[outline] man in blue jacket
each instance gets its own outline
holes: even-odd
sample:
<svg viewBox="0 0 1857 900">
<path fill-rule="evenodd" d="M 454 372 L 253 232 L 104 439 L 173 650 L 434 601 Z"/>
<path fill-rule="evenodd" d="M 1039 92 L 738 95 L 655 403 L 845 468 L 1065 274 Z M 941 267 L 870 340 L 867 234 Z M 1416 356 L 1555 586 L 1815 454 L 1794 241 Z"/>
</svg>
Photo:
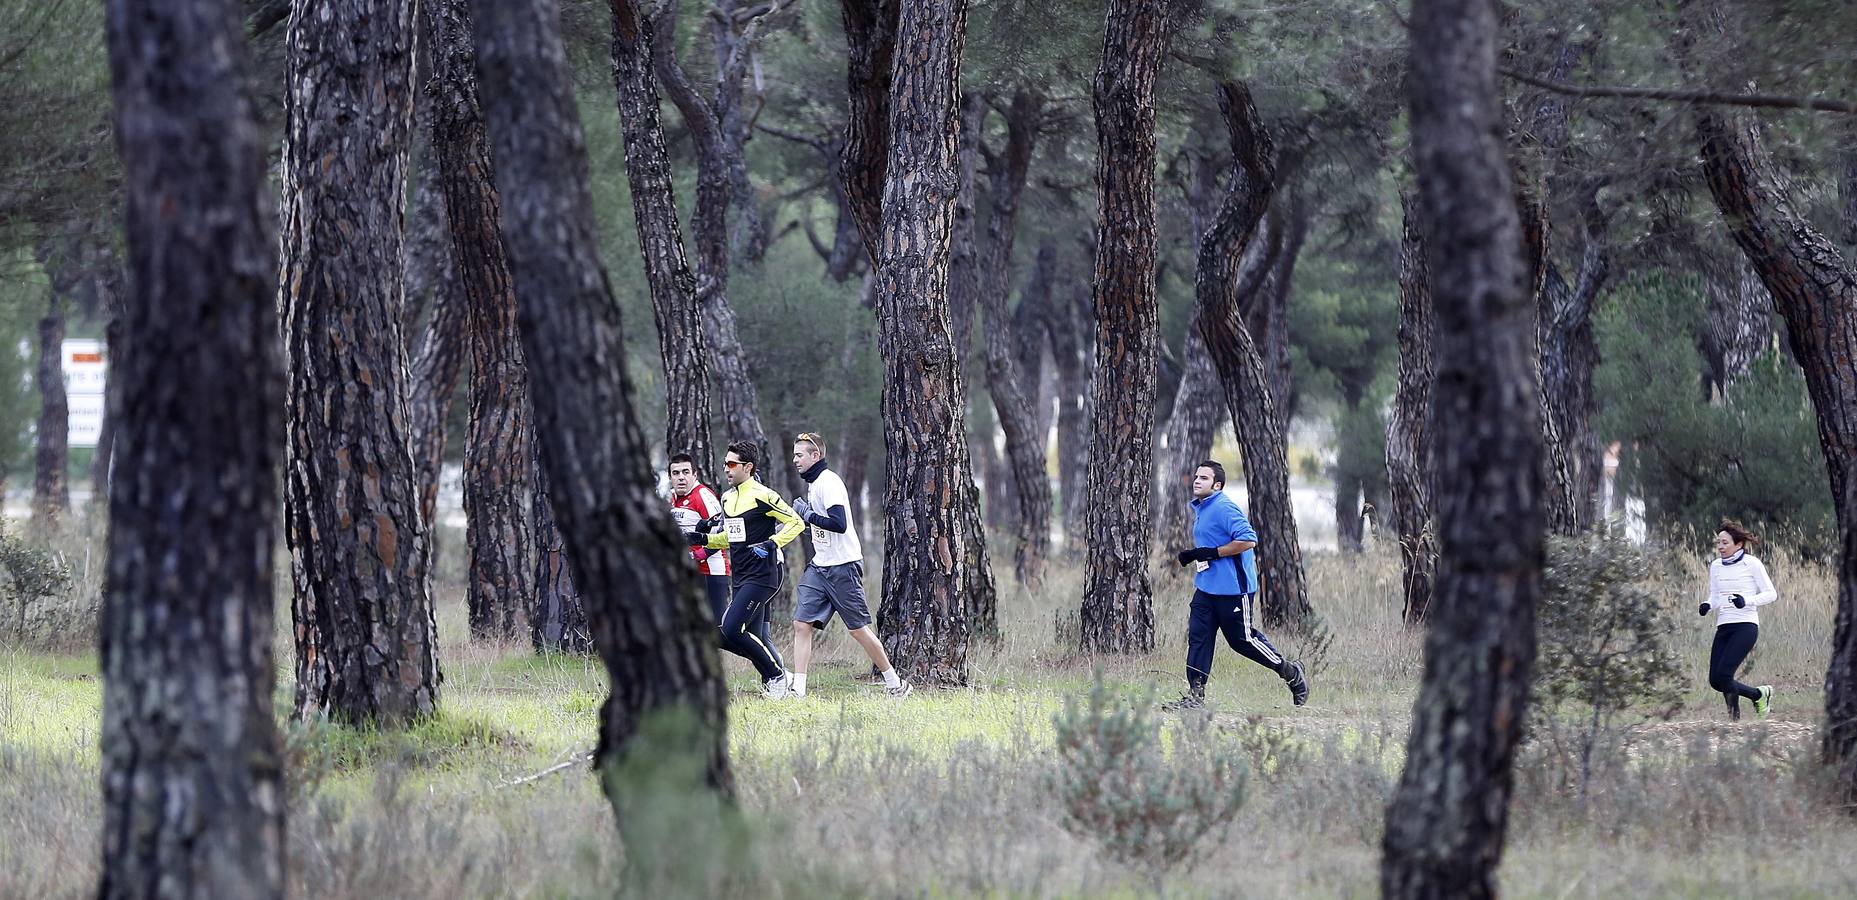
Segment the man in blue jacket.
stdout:
<svg viewBox="0 0 1857 900">
<path fill-rule="evenodd" d="M 1258 537 L 1241 508 L 1223 492 L 1226 474 L 1220 463 L 1209 460 L 1198 465 L 1192 481 L 1195 546 L 1176 555 L 1181 566 L 1195 566 L 1195 592 L 1190 605 L 1187 665 L 1188 692 L 1180 699 L 1163 705 L 1168 709 L 1196 709 L 1204 706 L 1205 687 L 1211 673 L 1217 634 L 1222 631 L 1229 645 L 1242 655 L 1280 675 L 1290 689 L 1295 706 L 1305 705 L 1310 691 L 1300 663 L 1284 659 L 1263 634 L 1253 626 L 1258 580 L 1254 550 Z"/>
</svg>

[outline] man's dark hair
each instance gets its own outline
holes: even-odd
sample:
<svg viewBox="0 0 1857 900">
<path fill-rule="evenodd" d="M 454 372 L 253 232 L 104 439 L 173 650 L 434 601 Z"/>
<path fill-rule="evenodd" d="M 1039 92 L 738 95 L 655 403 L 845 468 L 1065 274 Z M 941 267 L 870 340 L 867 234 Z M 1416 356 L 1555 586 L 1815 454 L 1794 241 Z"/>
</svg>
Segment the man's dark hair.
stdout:
<svg viewBox="0 0 1857 900">
<path fill-rule="evenodd" d="M 678 463 L 683 463 L 690 464 L 694 470 L 694 461 L 692 456 L 687 452 L 680 452 L 671 455 L 669 459 L 669 466 L 673 466 Z"/>
<path fill-rule="evenodd" d="M 1226 473 L 1224 468 L 1219 462 L 1212 460 L 1204 460 L 1195 468 L 1207 468 L 1211 469 L 1213 474 L 1215 487 L 1222 486 L 1226 483 Z"/>
<path fill-rule="evenodd" d="M 757 454 L 757 448 L 755 442 L 747 440 L 741 440 L 730 443 L 727 447 L 727 451 L 735 454 L 741 462 L 751 464 L 758 463 Z"/>
</svg>

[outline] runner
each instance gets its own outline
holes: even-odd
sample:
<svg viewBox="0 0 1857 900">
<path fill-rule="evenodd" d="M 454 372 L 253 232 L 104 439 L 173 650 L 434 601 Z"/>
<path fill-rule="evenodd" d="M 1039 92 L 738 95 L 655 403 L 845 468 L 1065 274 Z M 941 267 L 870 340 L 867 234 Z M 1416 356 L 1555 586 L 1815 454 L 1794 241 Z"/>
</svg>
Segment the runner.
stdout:
<svg viewBox="0 0 1857 900">
<path fill-rule="evenodd" d="M 1181 566 L 1195 565 L 1195 591 L 1190 605 L 1187 665 L 1188 692 L 1180 699 L 1162 705 L 1166 709 L 1197 709 L 1204 706 L 1206 684 L 1210 677 L 1218 632 L 1222 631 L 1231 647 L 1242 655 L 1277 673 L 1291 689 L 1294 706 L 1305 705 L 1310 691 L 1300 662 L 1286 661 L 1252 623 L 1258 581 L 1254 550 L 1258 537 L 1241 508 L 1223 492 L 1226 472 L 1218 462 L 1209 460 L 1197 466 L 1192 483 L 1195 546 L 1176 555 Z"/>
<path fill-rule="evenodd" d="M 1716 558 L 1710 562 L 1708 593 L 1698 612 L 1704 616 L 1715 609 L 1717 627 L 1711 649 L 1709 669 L 1709 686 L 1724 695 L 1730 719 L 1740 718 L 1740 698 L 1752 699 L 1757 716 L 1764 719 L 1768 714 L 1774 692 L 1772 686 L 1750 687 L 1735 680 L 1735 675 L 1759 639 L 1759 616 L 1756 609 L 1777 599 L 1777 592 L 1762 562 L 1746 550 L 1758 540 L 1736 521 L 1726 519 L 1720 527 L 1715 541 Z"/>
<path fill-rule="evenodd" d="M 714 491 L 700 481 L 694 470 L 693 459 L 689 453 L 679 452 L 670 457 L 669 471 L 672 493 L 672 516 L 684 532 L 696 531 L 705 521 L 721 515 L 722 506 Z M 726 611 L 731 595 L 729 556 L 726 550 L 709 551 L 706 547 L 692 546 L 689 551 L 704 579 L 714 621 L 720 623 Z M 749 628 L 773 654 L 775 661 L 783 664 L 768 633 L 767 617 L 764 611 Z"/>
<path fill-rule="evenodd" d="M 752 630 L 751 623 L 763 616 L 783 577 L 781 550 L 804 530 L 804 525 L 780 496 L 755 480 L 756 446 L 752 441 L 738 441 L 729 445 L 724 470 L 732 487 L 722 496 L 722 530 L 706 533 L 701 529 L 685 532 L 689 544 L 712 550 L 729 549 L 733 596 L 719 621 L 721 648 L 749 660 L 762 677 L 764 695 L 774 700 L 787 696 L 792 681 L 775 656 L 771 645 Z"/>
<path fill-rule="evenodd" d="M 823 629 L 836 613 L 884 679 L 886 693 L 897 698 L 910 696 L 912 685 L 898 676 L 872 626 L 864 592 L 861 545 L 850 516 L 848 494 L 841 478 L 826 466 L 823 440 L 816 432 L 799 434 L 793 448 L 793 463 L 808 486 L 807 496 L 794 500 L 793 509 L 810 527 L 814 553 L 799 582 L 795 604 L 793 694 L 804 697 L 814 629 Z"/>
</svg>

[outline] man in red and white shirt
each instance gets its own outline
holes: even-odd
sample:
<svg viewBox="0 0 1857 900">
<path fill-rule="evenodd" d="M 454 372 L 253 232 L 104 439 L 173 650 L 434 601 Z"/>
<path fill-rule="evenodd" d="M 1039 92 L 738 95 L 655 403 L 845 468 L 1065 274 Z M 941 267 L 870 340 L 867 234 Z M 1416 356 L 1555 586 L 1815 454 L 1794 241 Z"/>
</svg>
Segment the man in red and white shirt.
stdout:
<svg viewBox="0 0 1857 900">
<path fill-rule="evenodd" d="M 696 531 L 701 523 L 722 516 L 723 507 L 715 492 L 701 482 L 694 470 L 693 459 L 687 452 L 677 452 L 670 457 L 669 472 L 672 493 L 671 512 L 681 531 Z M 719 622 L 728 606 L 731 594 L 731 570 L 727 549 L 710 550 L 700 546 L 690 547 L 690 554 L 697 568 L 705 576 L 705 587 L 714 617 Z M 781 662 L 768 633 L 766 614 L 764 610 L 757 620 L 748 626 L 775 657 L 775 662 Z"/>
</svg>

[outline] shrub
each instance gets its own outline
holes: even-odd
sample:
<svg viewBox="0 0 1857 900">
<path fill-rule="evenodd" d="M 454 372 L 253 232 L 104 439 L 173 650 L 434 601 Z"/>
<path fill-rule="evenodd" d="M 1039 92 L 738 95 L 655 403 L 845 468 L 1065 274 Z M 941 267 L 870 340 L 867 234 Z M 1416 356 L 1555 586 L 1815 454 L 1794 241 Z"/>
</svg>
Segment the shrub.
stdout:
<svg viewBox="0 0 1857 900">
<path fill-rule="evenodd" d="M 23 644 L 67 643 L 72 631 L 95 629 L 96 609 L 68 609 L 69 605 L 50 602 L 66 596 L 74 584 L 71 571 L 60 555 L 34 545 L 10 532 L 0 529 L 0 600 L 8 608 L 14 639 Z"/>
<path fill-rule="evenodd" d="M 1119 863 L 1143 869 L 1156 879 L 1195 857 L 1195 852 L 1207 835 L 1222 834 L 1245 801 L 1248 770 L 1240 748 L 1215 739 L 1208 716 L 1186 716 L 1164 741 L 1154 716 L 1151 695 L 1128 705 L 1114 701 L 1099 672 L 1085 708 L 1070 700 L 1054 719 L 1058 760 L 1048 777 L 1050 790 L 1059 799 L 1063 826 L 1075 836 L 1096 841 Z"/>
<path fill-rule="evenodd" d="M 1645 552 L 1620 535 L 1605 534 L 1550 539 L 1538 622 L 1539 652 L 1535 676 L 1537 706 L 1551 742 L 1578 755 L 1578 793 L 1584 797 L 1592 775 L 1592 759 L 1601 742 L 1615 735 L 1623 718 L 1655 716 L 1667 719 L 1681 701 L 1681 667 L 1672 647 L 1672 621 L 1650 585 L 1652 561 Z M 1578 716 L 1569 733 L 1562 712 Z"/>
</svg>

